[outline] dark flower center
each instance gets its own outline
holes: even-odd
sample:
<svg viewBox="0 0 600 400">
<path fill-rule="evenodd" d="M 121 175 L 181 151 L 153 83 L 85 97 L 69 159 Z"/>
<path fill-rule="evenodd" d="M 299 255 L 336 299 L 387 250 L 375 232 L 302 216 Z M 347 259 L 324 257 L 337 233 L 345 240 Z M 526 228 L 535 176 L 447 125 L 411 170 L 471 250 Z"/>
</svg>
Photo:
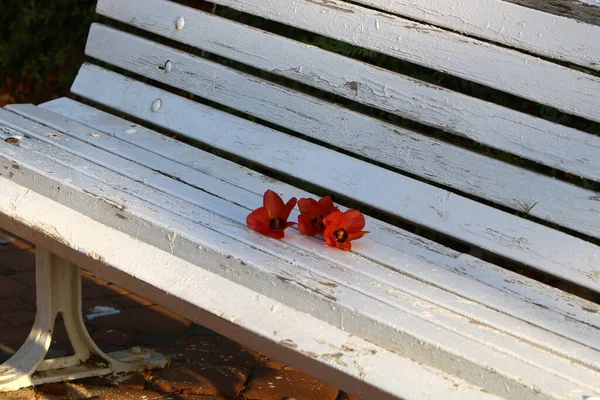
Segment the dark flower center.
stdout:
<svg viewBox="0 0 600 400">
<path fill-rule="evenodd" d="M 285 228 L 286 222 L 283 218 L 279 217 L 274 218 L 270 219 L 270 223 L 269 225 L 271 229 L 275 229 L 276 230 Z"/>
<path fill-rule="evenodd" d="M 319 216 L 312 219 L 311 221 L 311 225 L 315 230 L 319 231 L 323 231 L 325 228 L 323 222 L 323 215 L 319 215 Z"/>
<path fill-rule="evenodd" d="M 342 228 L 339 229 L 334 231 L 333 236 L 337 241 L 341 243 L 345 242 L 348 237 L 348 233 Z"/>
</svg>

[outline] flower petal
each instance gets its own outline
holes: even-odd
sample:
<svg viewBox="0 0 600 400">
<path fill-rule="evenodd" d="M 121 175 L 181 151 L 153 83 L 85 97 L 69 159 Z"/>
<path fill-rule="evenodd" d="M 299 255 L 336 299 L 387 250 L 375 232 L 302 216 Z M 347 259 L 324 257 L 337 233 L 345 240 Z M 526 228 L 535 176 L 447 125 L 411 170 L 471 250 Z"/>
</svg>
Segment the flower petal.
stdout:
<svg viewBox="0 0 600 400">
<path fill-rule="evenodd" d="M 260 207 L 248 214 L 246 221 L 249 228 L 264 234 L 268 234 L 271 230 L 269 225 L 270 221 L 267 209 L 264 207 Z"/>
<path fill-rule="evenodd" d="M 336 228 L 335 224 L 330 224 L 325 230 L 323 234 L 323 236 L 327 244 L 332 247 L 337 247 L 337 241 L 334 237 L 333 235 Z"/>
<path fill-rule="evenodd" d="M 311 216 L 307 213 L 303 213 L 298 216 L 298 228 L 301 234 L 312 236 L 318 233 L 319 233 L 312 225 L 312 220 Z"/>
<path fill-rule="evenodd" d="M 331 213 L 335 211 L 339 211 L 339 210 L 334 204 L 330 196 L 326 196 L 321 199 L 320 199 L 318 203 L 321 208 L 320 213 L 320 215 L 326 216 Z"/>
<path fill-rule="evenodd" d="M 263 200 L 263 204 L 266 209 L 268 213 L 269 219 L 281 217 L 284 210 L 284 202 L 278 194 L 273 191 L 269 189 L 264 193 Z"/>
<path fill-rule="evenodd" d="M 296 205 L 297 201 L 295 197 L 293 197 L 286 203 L 283 209 L 281 214 L 279 216 L 283 219 L 287 221 L 291 212 Z"/>
<path fill-rule="evenodd" d="M 348 209 L 344 214 L 345 216 L 344 227 L 349 234 L 354 233 L 360 232 L 364 228 L 366 223 L 365 219 L 363 215 L 360 211 L 352 209 Z"/>
<path fill-rule="evenodd" d="M 268 236 L 277 239 L 282 239 L 285 235 L 283 230 L 276 230 L 272 229 L 267 233 L 265 234 Z"/>
<path fill-rule="evenodd" d="M 331 231 L 332 235 L 335 229 L 343 227 L 343 223 L 345 222 L 346 218 L 345 214 L 339 211 L 334 211 L 328 215 L 323 219 L 323 223 L 326 228 L 333 227 Z"/>
<path fill-rule="evenodd" d="M 302 198 L 298 200 L 298 208 L 302 214 L 307 214 L 311 219 L 319 215 L 321 211 L 321 207 L 319 203 L 315 200 L 311 198 Z"/>
</svg>

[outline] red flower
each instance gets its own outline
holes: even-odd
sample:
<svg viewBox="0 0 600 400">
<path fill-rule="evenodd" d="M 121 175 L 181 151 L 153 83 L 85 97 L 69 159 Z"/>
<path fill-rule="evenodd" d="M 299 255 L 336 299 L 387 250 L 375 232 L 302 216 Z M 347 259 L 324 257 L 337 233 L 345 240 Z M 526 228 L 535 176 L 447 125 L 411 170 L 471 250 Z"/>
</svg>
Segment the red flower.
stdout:
<svg viewBox="0 0 600 400">
<path fill-rule="evenodd" d="M 323 219 L 323 223 L 325 227 L 324 233 L 324 237 L 328 245 L 334 247 L 347 251 L 351 250 L 351 241 L 358 239 L 370 232 L 361 230 L 365 227 L 365 219 L 360 211 L 350 209 L 345 212 L 335 211 Z"/>
<path fill-rule="evenodd" d="M 250 213 L 247 218 L 247 225 L 249 228 L 274 238 L 279 239 L 284 238 L 284 229 L 295 224 L 294 222 L 286 222 L 297 201 L 296 198 L 292 198 L 285 204 L 279 195 L 271 190 L 267 190 L 264 195 L 263 200 L 263 207 L 260 207 Z"/>
<path fill-rule="evenodd" d="M 310 236 L 321 233 L 322 234 L 325 228 L 323 224 L 323 219 L 332 212 L 340 210 L 334 205 L 330 196 L 326 196 L 318 201 L 310 198 L 303 198 L 298 201 L 298 206 L 301 213 L 298 217 L 298 227 L 300 232 L 305 235 L 310 235 Z"/>
</svg>

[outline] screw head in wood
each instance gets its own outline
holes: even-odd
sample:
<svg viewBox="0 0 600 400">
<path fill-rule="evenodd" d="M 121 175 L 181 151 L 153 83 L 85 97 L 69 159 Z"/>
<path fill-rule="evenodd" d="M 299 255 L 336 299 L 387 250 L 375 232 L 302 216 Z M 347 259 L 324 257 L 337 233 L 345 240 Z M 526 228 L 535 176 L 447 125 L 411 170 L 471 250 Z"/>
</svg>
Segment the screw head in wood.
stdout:
<svg viewBox="0 0 600 400">
<path fill-rule="evenodd" d="M 157 99 L 153 101 L 151 108 L 153 112 L 157 112 L 161 107 L 162 105 L 162 101 L 161 99 Z"/>
<path fill-rule="evenodd" d="M 177 18 L 176 23 L 176 29 L 178 30 L 182 30 L 184 27 L 185 23 L 185 19 L 181 16 Z"/>
<path fill-rule="evenodd" d="M 164 66 L 164 70 L 166 73 L 170 73 L 172 71 L 173 65 L 172 61 L 168 60 L 165 64 Z"/>
</svg>

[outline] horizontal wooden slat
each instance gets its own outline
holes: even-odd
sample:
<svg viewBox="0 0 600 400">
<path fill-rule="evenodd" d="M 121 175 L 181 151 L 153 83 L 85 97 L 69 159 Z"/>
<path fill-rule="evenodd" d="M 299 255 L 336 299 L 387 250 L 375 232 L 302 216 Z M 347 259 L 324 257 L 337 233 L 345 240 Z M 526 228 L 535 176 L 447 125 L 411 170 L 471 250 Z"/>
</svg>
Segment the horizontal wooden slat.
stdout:
<svg viewBox="0 0 600 400">
<path fill-rule="evenodd" d="M 335 105 L 236 71 L 197 57 L 186 54 L 141 38 L 95 24 L 90 32 L 87 47 L 87 54 L 102 61 L 111 61 L 115 65 L 149 78 L 162 82 L 299 132 L 303 134 L 436 182 L 532 215 L 583 233 L 594 234 L 589 226 L 600 225 L 600 213 L 595 211 L 598 202 L 593 200 L 595 193 L 460 148 L 377 120 Z M 163 63 L 159 60 L 171 60 L 173 69 L 169 74 L 158 68 Z M 593 172 L 600 182 L 600 137 L 598 137 L 598 168 Z M 573 151 L 580 150 L 579 155 L 595 149 L 579 145 Z M 564 208 L 569 202 L 578 206 Z"/>
<path fill-rule="evenodd" d="M 585 351 L 539 332 L 533 334 L 529 325 L 538 325 L 544 329 L 600 349 L 600 342 L 593 339 L 595 332 L 587 341 L 581 327 L 571 330 L 578 321 L 600 327 L 600 315 L 595 316 L 584 309 L 598 307 L 584 302 L 577 307 L 565 307 L 565 302 L 552 301 L 558 292 L 533 281 L 513 284 L 510 288 L 505 284 L 514 281 L 516 274 L 479 261 L 472 265 L 473 258 L 440 248 L 433 243 L 374 219 L 366 218 L 371 234 L 355 247 L 354 252 L 385 265 L 387 269 L 382 275 L 365 264 L 357 265 L 355 273 L 381 278 L 387 284 L 394 284 L 393 290 L 402 290 L 469 318 L 552 350 L 560 349 L 561 355 L 585 358 Z M 90 135 L 90 129 L 96 129 L 66 119 L 62 116 L 31 106 L 23 105 L 10 108 L 16 112 L 77 139 L 89 144 L 88 146 L 75 140 L 45 140 L 51 144 L 62 143 L 62 147 L 76 154 L 82 154 L 109 169 L 162 190 L 173 185 L 167 180 L 167 186 L 158 184 L 168 176 L 192 186 L 178 193 L 190 192 L 182 199 L 217 213 L 222 213 L 218 206 L 211 206 L 212 200 L 203 198 L 208 193 L 251 210 L 268 187 L 288 197 L 297 196 L 307 197 L 311 195 L 288 185 L 275 182 L 236 164 L 227 161 L 139 127 L 132 133 L 123 133 L 132 127 L 124 120 L 121 124 L 113 120 L 108 122 L 109 130 L 118 129 L 117 135 L 125 140 L 105 135 Z M 143 166 L 164 175 L 157 179 L 139 172 L 130 173 L 132 165 L 130 161 Z M 30 132 L 35 132 L 43 141 L 47 132 L 31 123 L 19 123 Z M 390 269 L 418 278 L 420 282 L 428 283 L 432 287 L 389 273 Z M 452 301 L 451 297 L 437 288 L 443 289 L 470 301 Z M 414 262 L 399 264 L 395 260 L 411 257 L 413 253 L 418 255 Z M 483 277 L 467 272 L 474 267 L 485 272 Z M 436 264 L 438 273 L 427 272 L 429 263 Z M 99 131 L 108 129 L 105 117 Z M 493 309 L 501 311 L 510 318 L 489 311 Z M 202 187 L 202 193 L 195 193 L 193 188 Z M 568 303 L 577 304 L 577 299 L 572 297 Z M 517 318 L 528 323 L 522 324 L 512 318 Z M 544 305 L 542 313 L 537 305 Z M 413 242 L 412 246 L 401 245 Z M 461 289 L 470 289 L 465 294 Z M 477 307 L 480 302 L 485 307 Z M 160 155 L 155 152 L 160 148 Z"/>
<path fill-rule="evenodd" d="M 481 0 L 465 2 L 450 2 L 443 0 L 354 0 L 357 3 L 463 33 L 527 51 L 531 53 L 572 63 L 600 71 L 600 26 L 583 23 L 577 20 L 550 14 L 499 0 Z"/>
<path fill-rule="evenodd" d="M 535 101 L 555 107 L 566 112 L 600 122 L 598 107 L 600 103 L 600 78 L 553 64 L 515 51 L 498 47 L 437 28 L 397 17 L 383 15 L 379 12 L 336 0 L 328 0 L 324 2 L 309 2 L 302 0 L 291 0 L 284 2 L 273 2 L 269 0 L 215 0 L 214 3 L 293 26 L 441 71 Z M 160 0 L 142 0 L 134 2 L 122 0 L 99 0 L 97 10 L 100 14 L 139 26 L 137 19 L 144 15 L 169 28 L 169 37 L 176 39 L 178 35 L 173 19 L 167 17 L 166 10 L 176 5 Z M 183 7 L 177 7 L 180 16 L 193 15 L 195 10 Z M 331 68 L 343 76 L 344 72 L 338 66 L 329 64 L 326 68 Z M 222 26 L 218 31 L 221 35 L 227 35 Z M 144 27 L 155 25 L 149 21 L 144 23 Z M 237 31 L 228 34 L 238 36 Z"/>
<path fill-rule="evenodd" d="M 589 243 L 420 182 L 307 142 L 229 115 L 224 112 L 196 103 L 92 65 L 87 64 L 82 67 L 73 86 L 73 92 L 118 110 L 265 166 L 299 178 L 405 219 L 506 257 L 560 277 L 599 292 L 600 282 L 596 269 L 599 247 Z M 163 107 L 157 112 L 153 112 L 150 105 L 157 99 L 161 99 Z"/>
<path fill-rule="evenodd" d="M 253 349 L 301 370 L 309 371 L 327 383 L 369 399 L 388 400 L 416 400 L 430 397 L 457 400 L 499 400 L 499 397 L 482 391 L 453 376 L 420 364 L 368 342 L 320 320 L 203 269 L 94 220 L 42 195 L 0 177 L 0 225 L 13 231 L 26 239 L 52 249 L 77 265 L 84 265 L 96 274 L 165 307 Z M 85 253 L 103 254 L 102 262 L 90 260 Z M 56 242 L 56 235 L 70 240 L 66 243 Z M 228 297 L 222 293 L 236 293 L 233 301 Z M 17 212 L 12 206 L 17 200 L 20 206 Z M 325 356 L 332 353 L 336 348 L 337 358 Z M 81 231 L 94 232 L 94 235 L 81 235 Z"/>
<path fill-rule="evenodd" d="M 161 11 L 161 19 L 150 12 L 128 8 L 116 10 L 138 26 L 156 33 L 250 65 L 351 99 L 388 112 L 445 130 L 495 148 L 580 176 L 597 180 L 600 173 L 600 137 L 591 135 L 467 96 L 437 87 L 310 46 L 197 11 L 181 7 L 173 3 L 166 3 Z M 186 28 L 175 33 L 169 21 L 186 12 Z M 90 41 L 88 51 L 93 52 L 95 43 Z M 120 60 L 110 59 L 116 64 Z M 166 60 L 156 60 L 156 64 Z"/>
<path fill-rule="evenodd" d="M 119 174 L 111 174 L 96 165 L 89 165 L 76 155 L 68 155 L 57 148 L 50 150 L 48 145 L 39 145 L 32 139 L 22 141 L 22 148 L 30 150 L 22 154 L 13 154 L 4 165 L 17 160 L 20 166 L 16 179 L 26 181 L 29 167 L 44 164 L 43 158 L 48 155 L 54 160 L 62 160 L 61 164 L 68 167 L 68 171 L 59 166 L 52 168 L 52 176 L 61 182 L 60 192 L 69 192 L 69 184 L 74 184 L 97 196 L 107 197 L 126 207 L 121 213 L 125 220 L 115 215 L 113 206 L 108 206 L 109 214 L 104 217 L 117 221 L 125 221 L 120 224 L 126 231 L 131 210 L 137 210 L 147 218 L 168 217 L 172 222 L 163 219 L 163 223 L 171 227 L 180 226 L 185 229 L 176 229 L 172 241 L 163 240 L 161 246 L 179 255 L 194 256 L 182 250 L 182 244 L 190 238 L 204 238 L 208 233 L 189 223 L 196 219 L 201 224 L 226 233 L 230 237 L 247 243 L 263 251 L 258 258 L 254 251 L 240 256 L 240 247 L 233 253 L 234 259 L 248 261 L 243 269 L 233 267 L 237 280 L 251 285 L 247 280 L 257 276 L 261 277 L 259 284 L 268 286 L 265 273 L 270 270 L 276 274 L 290 277 L 291 282 L 284 282 L 283 286 L 288 286 L 285 291 L 284 301 L 291 301 L 295 304 L 303 298 L 313 314 L 325 313 L 329 319 L 341 311 L 346 320 L 351 316 L 342 310 L 351 306 L 353 318 L 359 319 L 374 312 L 378 315 L 387 315 L 383 324 L 399 327 L 411 326 L 399 335 L 411 335 L 410 331 L 419 332 L 420 339 L 432 344 L 427 349 L 424 362 L 438 364 L 446 369 L 445 360 L 429 357 L 438 351 L 447 352 L 444 343 L 451 338 L 453 348 L 466 350 L 463 341 L 472 352 L 468 357 L 484 364 L 493 361 L 494 372 L 490 375 L 488 370 L 469 365 L 477 373 L 461 368 L 461 372 L 473 380 L 485 382 L 488 390 L 504 394 L 509 389 L 511 394 L 522 392 L 521 398 L 535 398 L 523 386 L 543 387 L 543 393 L 563 393 L 567 390 L 583 389 L 589 391 L 594 389 L 590 384 L 599 378 L 598 373 L 582 369 L 571 363 L 560 364 L 559 358 L 545 356 L 535 347 L 517 343 L 508 336 L 502 338 L 495 334 L 486 334 L 486 328 L 468 321 L 453 320 L 447 311 L 440 310 L 396 293 L 393 305 L 405 311 L 396 317 L 391 303 L 379 303 L 385 292 L 385 285 L 378 296 L 363 297 L 341 281 L 341 277 L 352 280 L 352 276 L 333 265 L 312 260 L 320 255 L 314 249 L 313 239 L 300 236 L 292 238 L 285 244 L 253 234 L 248 236 L 241 227 L 246 211 L 240 214 L 234 211 L 235 206 L 222 203 L 220 207 L 221 212 L 232 211 L 236 224 L 230 224 L 218 217 L 170 197 L 151 190 L 141 183 L 125 179 Z M 320 293 L 331 293 L 335 298 L 331 304 L 338 311 L 331 313 L 322 307 L 318 310 L 311 306 L 313 293 L 300 294 L 307 285 L 317 284 L 324 268 L 331 270 L 320 279 L 339 283 L 334 287 L 328 284 L 319 284 L 316 289 Z M 178 193 L 187 188 L 199 195 L 200 191 L 172 180 L 168 190 Z M 506 347 L 511 343 L 515 344 L 514 352 L 493 356 L 493 352 L 502 352 L 501 348 L 493 344 L 494 340 Z M 443 329 L 432 330 L 422 323 L 432 316 Z M 347 260 L 340 252 L 331 251 L 331 259 L 337 254 L 343 266 L 349 266 L 357 260 Z M 515 383 L 513 373 L 516 369 L 527 377 L 525 384 Z M 176 210 L 187 222 L 178 222 L 178 216 L 169 217 L 161 208 Z M 155 210 L 151 211 L 142 208 L 144 202 L 129 195 L 129 193 L 150 201 Z M 269 256 L 295 261 L 287 267 L 281 262 L 268 261 Z M 54 144 L 61 141 L 60 137 L 56 140 L 44 138 L 42 127 L 39 138 Z M 464 329 L 470 339 L 466 342 L 456 329 Z M 312 248 L 314 254 L 294 252 L 292 246 L 306 251 Z M 149 169 L 146 184 L 153 182 L 156 178 Z M 94 180 L 85 179 L 74 171 L 82 171 Z M 368 285 L 367 291 L 379 291 L 378 285 Z M 192 252 L 198 257 L 197 245 L 192 240 Z M 45 178 L 38 175 L 35 185 L 49 186 L 39 182 Z M 289 283 L 302 282 L 302 287 L 293 288 Z M 418 307 L 424 307 L 428 313 L 419 312 Z M 454 368 L 458 359 L 452 358 L 451 364 Z M 380 333 L 384 334 L 385 328 L 379 324 Z M 275 286 L 281 285 L 280 280 L 274 279 Z M 527 359 L 525 364 L 516 361 L 522 358 Z M 356 277 L 356 282 L 369 283 Z M 307 275 L 303 270 L 307 268 L 312 272 Z M 482 347 L 484 339 L 491 340 Z M 128 188 L 124 192 L 114 188 Z M 208 268 L 222 269 L 215 265 Z M 100 182 L 112 182 L 108 186 Z M 203 200 L 199 199 L 197 204 L 202 204 Z M 398 335 L 395 340 L 403 340 Z"/>
<path fill-rule="evenodd" d="M 585 311 L 596 307 L 571 296 L 565 301 L 565 294 L 556 297 L 556 290 L 526 278 L 517 277 L 511 272 L 442 246 L 436 243 L 367 216 L 367 224 L 371 234 L 361 240 L 364 245 L 356 245 L 353 251 L 385 265 L 391 269 L 429 284 L 429 288 L 436 287 L 455 294 L 467 300 L 453 303 L 440 296 L 440 290 L 426 290 L 421 286 L 413 289 L 406 279 L 402 284 L 401 289 L 480 322 L 482 317 L 475 304 L 482 304 L 487 308 L 528 322 L 516 330 L 511 329 L 516 325 L 500 318 L 485 317 L 486 323 L 524 339 L 534 341 L 545 347 L 551 346 L 540 332 L 530 337 L 528 325 L 534 325 L 593 347 L 599 346 L 595 331 L 591 331 L 590 340 L 583 341 L 581 328 L 572 329 L 574 319 L 590 326 L 600 326 L 600 315 Z M 150 168 L 154 168 L 170 176 L 211 193 L 218 193 L 223 182 L 246 189 L 248 193 L 220 190 L 221 198 L 252 208 L 255 200 L 249 194 L 260 197 L 268 188 L 274 190 L 286 197 L 306 197 L 310 194 L 291 186 L 268 178 L 263 175 L 145 128 L 78 102 L 64 98 L 42 105 L 58 114 L 46 113 L 32 106 L 11 106 L 12 110 L 51 127 Z M 553 347 L 565 356 L 577 354 L 580 358 L 585 354 L 563 343 Z M 401 263 L 394 262 L 412 254 L 417 255 L 414 261 Z M 111 136 L 90 137 L 89 129 Z M 80 121 L 86 126 L 82 127 L 72 120 Z M 202 173 L 217 179 L 210 181 Z M 166 163 L 163 157 L 173 162 Z"/>
</svg>

